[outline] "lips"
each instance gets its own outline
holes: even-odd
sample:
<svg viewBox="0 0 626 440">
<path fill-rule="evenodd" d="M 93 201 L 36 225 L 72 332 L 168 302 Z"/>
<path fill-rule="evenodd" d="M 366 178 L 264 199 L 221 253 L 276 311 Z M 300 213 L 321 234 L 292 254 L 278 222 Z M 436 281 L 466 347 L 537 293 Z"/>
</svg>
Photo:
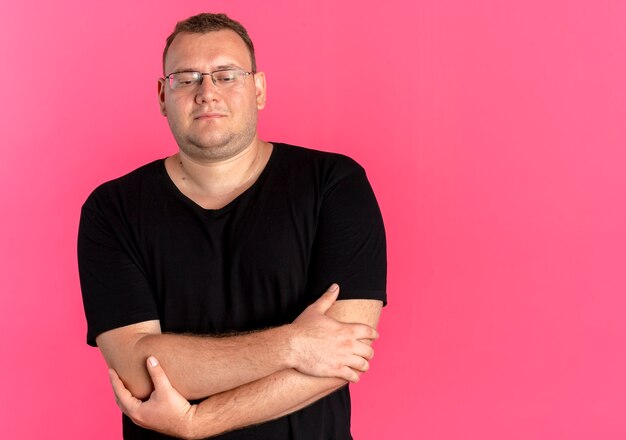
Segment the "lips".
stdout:
<svg viewBox="0 0 626 440">
<path fill-rule="evenodd" d="M 202 113 L 194 116 L 194 119 L 198 120 L 207 119 L 218 119 L 226 116 L 225 114 L 216 112 L 209 112 L 205 113 Z"/>
</svg>

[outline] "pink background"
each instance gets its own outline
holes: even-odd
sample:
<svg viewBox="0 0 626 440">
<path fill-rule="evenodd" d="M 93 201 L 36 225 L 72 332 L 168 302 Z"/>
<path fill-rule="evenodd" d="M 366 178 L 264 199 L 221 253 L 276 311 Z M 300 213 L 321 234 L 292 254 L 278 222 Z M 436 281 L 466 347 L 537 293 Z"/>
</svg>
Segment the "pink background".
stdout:
<svg viewBox="0 0 626 440">
<path fill-rule="evenodd" d="M 626 3 L 622 1 L 389 0 L 384 2 L 338 1 L 80 1 L 4 4 L 0 18 L 2 177 L 0 320 L 0 423 L 3 438 L 119 438 L 119 418 L 99 351 L 85 346 L 85 328 L 76 267 L 75 245 L 80 206 L 94 186 L 175 151 L 175 144 L 157 107 L 156 86 L 164 40 L 176 21 L 205 10 L 226 12 L 246 24 L 258 48 L 259 67 L 269 76 L 269 102 L 260 122 L 263 137 L 352 155 L 367 169 L 387 223 L 389 250 L 389 305 L 384 311 L 374 368 L 354 390 L 353 433 L 357 439 L 623 439 L 626 435 L 626 126 Z"/>
</svg>

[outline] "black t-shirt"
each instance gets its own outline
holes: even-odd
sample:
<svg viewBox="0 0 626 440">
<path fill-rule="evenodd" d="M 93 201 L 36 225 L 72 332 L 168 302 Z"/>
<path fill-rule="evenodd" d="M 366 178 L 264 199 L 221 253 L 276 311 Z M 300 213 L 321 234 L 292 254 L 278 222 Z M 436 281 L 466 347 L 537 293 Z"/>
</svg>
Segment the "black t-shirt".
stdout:
<svg viewBox="0 0 626 440">
<path fill-rule="evenodd" d="M 168 176 L 163 160 L 158 160 L 97 188 L 83 205 L 78 242 L 79 267 L 84 306 L 88 324 L 87 343 L 95 346 L 95 337 L 110 329 L 158 318 L 163 332 L 209 334 L 260 329 L 290 323 L 334 281 L 341 286 L 340 299 L 377 299 L 386 303 L 386 257 L 384 229 L 379 209 L 363 168 L 345 156 L 275 143 L 272 154 L 265 168 L 253 186 L 223 208 L 215 210 L 203 209 L 180 192 Z M 225 439 L 350 439 L 350 402 L 348 388 L 344 387 L 304 409 L 276 420 L 219 436 Z M 124 435 L 128 439 L 168 438 L 136 426 L 125 416 Z"/>
</svg>

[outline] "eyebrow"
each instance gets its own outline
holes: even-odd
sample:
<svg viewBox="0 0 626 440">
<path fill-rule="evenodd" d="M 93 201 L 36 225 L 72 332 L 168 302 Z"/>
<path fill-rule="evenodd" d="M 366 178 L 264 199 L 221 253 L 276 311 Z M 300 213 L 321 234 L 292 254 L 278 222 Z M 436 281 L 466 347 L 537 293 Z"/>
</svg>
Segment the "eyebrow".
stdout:
<svg viewBox="0 0 626 440">
<path fill-rule="evenodd" d="M 234 68 L 244 70 L 243 68 L 235 64 L 227 64 L 225 65 L 220 65 L 216 67 L 216 70 L 232 69 Z"/>
<path fill-rule="evenodd" d="M 244 71 L 246 70 L 235 64 L 225 64 L 217 66 L 210 72 L 220 71 L 221 70 L 235 69 L 239 69 Z M 174 71 L 170 72 L 170 74 L 174 73 L 189 72 L 197 72 L 201 71 L 194 68 L 181 68 L 179 69 L 175 69 Z"/>
</svg>

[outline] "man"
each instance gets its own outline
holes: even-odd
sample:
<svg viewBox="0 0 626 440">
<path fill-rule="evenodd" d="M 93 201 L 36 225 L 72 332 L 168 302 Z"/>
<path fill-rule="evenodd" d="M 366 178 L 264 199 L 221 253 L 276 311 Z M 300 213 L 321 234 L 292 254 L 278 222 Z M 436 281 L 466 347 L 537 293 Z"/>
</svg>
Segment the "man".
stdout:
<svg viewBox="0 0 626 440">
<path fill-rule="evenodd" d="M 164 77 L 158 81 L 159 104 L 179 147 L 178 154 L 156 161 L 97 188 L 83 205 L 78 246 L 81 283 L 88 326 L 88 343 L 99 347 L 109 367 L 113 387 L 124 416 L 124 439 L 150 439 L 176 437 L 203 438 L 220 434 L 222 439 L 350 439 L 350 403 L 347 382 L 357 382 L 360 374 L 368 369 L 380 311 L 385 300 L 386 258 L 382 218 L 362 167 L 344 156 L 262 141 L 256 132 L 257 112 L 264 107 L 266 96 L 265 74 L 257 72 L 253 45 L 243 26 L 221 14 L 201 14 L 178 23 L 164 50 Z"/>
</svg>

